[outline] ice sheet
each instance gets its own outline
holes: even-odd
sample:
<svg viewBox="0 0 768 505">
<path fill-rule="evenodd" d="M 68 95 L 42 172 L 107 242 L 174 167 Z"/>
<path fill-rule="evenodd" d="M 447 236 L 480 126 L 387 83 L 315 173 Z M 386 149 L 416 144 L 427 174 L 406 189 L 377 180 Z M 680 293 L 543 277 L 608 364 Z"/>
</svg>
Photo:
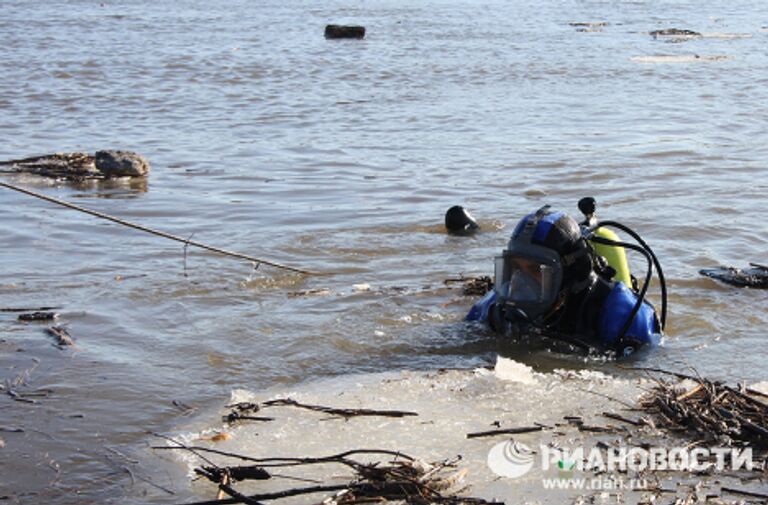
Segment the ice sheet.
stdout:
<svg viewBox="0 0 768 505">
<path fill-rule="evenodd" d="M 279 398 L 290 398 L 301 403 L 341 408 L 411 411 L 419 415 L 400 418 L 374 417 L 354 417 L 347 420 L 323 413 L 285 406 L 264 408 L 255 415 L 275 417 L 273 422 L 240 422 L 230 425 L 221 422 L 183 432 L 177 438 L 186 444 L 204 446 L 254 457 L 319 457 L 356 449 L 381 449 L 399 451 L 422 460 L 439 461 L 460 456 L 458 467 L 467 470 L 465 482 L 469 487 L 465 494 L 514 503 L 563 503 L 563 499 L 575 499 L 583 492 L 543 490 L 542 479 L 557 477 L 557 471 L 551 468 L 546 472 L 537 465 L 524 475 L 516 478 L 503 478 L 491 471 L 487 462 L 492 447 L 512 438 L 538 452 L 540 445 L 576 446 L 595 443 L 595 434 L 582 432 L 565 420 L 565 416 L 581 416 L 585 424 L 604 426 L 620 424 L 600 416 L 603 411 L 620 412 L 641 395 L 645 384 L 639 380 L 620 379 L 592 371 L 557 371 L 545 374 L 535 372 L 528 366 L 500 357 L 494 369 L 418 371 L 333 378 L 289 389 L 259 392 L 246 390 L 233 391 L 229 403 L 266 401 Z M 340 464 L 280 469 L 281 475 L 337 482 L 349 481 L 351 472 Z M 301 486 L 300 482 L 283 479 L 238 484 L 238 490 L 249 493 L 260 493 Z M 550 428 L 539 432 L 468 439 L 466 434 L 497 429 L 535 426 L 537 422 Z M 188 452 L 174 451 L 178 460 L 191 470 L 202 461 Z M 216 464 L 243 464 L 235 460 L 208 455 Z M 207 483 L 198 485 L 201 493 L 209 497 L 215 488 Z M 209 439 L 217 433 L 226 433 L 218 443 Z M 360 459 L 364 461 L 383 460 L 378 457 Z M 297 499 L 292 503 L 306 503 L 306 499 Z"/>
</svg>

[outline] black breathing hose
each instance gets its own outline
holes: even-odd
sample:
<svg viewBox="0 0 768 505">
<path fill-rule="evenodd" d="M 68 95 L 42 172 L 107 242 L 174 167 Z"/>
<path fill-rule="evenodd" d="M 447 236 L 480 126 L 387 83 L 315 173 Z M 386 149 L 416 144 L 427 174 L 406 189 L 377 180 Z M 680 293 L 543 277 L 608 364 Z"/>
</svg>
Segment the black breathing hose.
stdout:
<svg viewBox="0 0 768 505">
<path fill-rule="evenodd" d="M 660 320 L 661 328 L 663 331 L 666 325 L 667 307 L 667 292 L 665 278 L 660 264 L 655 254 L 648 244 L 634 231 L 625 225 L 614 221 L 602 221 L 590 228 L 593 230 L 605 226 L 617 228 L 627 233 L 639 243 L 651 257 L 659 278 L 661 294 L 661 315 Z"/>
</svg>

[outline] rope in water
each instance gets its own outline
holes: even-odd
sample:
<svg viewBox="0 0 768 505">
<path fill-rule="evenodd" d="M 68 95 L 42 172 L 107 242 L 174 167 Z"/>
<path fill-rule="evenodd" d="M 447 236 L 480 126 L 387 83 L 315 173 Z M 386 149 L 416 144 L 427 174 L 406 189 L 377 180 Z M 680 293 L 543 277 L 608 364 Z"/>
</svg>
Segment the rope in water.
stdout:
<svg viewBox="0 0 768 505">
<path fill-rule="evenodd" d="M 150 228 L 83 207 L 55 198 L 51 197 L 17 186 L 0 181 L 0 187 L 3 187 L 62 206 L 75 210 L 131 228 L 189 245 L 197 247 L 227 256 L 248 260 L 260 264 L 265 264 L 280 269 L 308 275 L 319 275 L 318 273 L 278 263 L 273 261 L 255 257 L 215 247 L 202 243 Z"/>
</svg>

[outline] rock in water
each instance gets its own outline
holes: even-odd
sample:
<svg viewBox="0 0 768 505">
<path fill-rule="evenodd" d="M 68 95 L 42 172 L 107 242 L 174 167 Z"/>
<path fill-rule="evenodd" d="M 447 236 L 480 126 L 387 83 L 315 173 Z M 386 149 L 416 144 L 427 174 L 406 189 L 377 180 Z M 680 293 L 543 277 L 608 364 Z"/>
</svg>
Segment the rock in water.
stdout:
<svg viewBox="0 0 768 505">
<path fill-rule="evenodd" d="M 361 26 L 354 26 L 334 25 L 333 24 L 325 26 L 325 39 L 333 39 L 348 38 L 361 39 L 365 37 L 365 27 Z"/>
<path fill-rule="evenodd" d="M 104 150 L 95 152 L 95 168 L 106 177 L 110 178 L 117 177 L 142 177 L 147 175 L 150 169 L 150 165 L 146 159 L 140 155 L 136 153 L 125 151 Z"/>
</svg>

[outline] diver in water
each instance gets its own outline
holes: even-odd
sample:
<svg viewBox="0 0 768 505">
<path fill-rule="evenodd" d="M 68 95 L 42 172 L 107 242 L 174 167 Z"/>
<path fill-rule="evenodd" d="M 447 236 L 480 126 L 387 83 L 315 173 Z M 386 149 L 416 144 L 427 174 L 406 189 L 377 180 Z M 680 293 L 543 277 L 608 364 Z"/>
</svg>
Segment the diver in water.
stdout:
<svg viewBox="0 0 768 505">
<path fill-rule="evenodd" d="M 461 206 L 457 205 L 452 207 L 446 212 L 445 219 L 445 227 L 450 234 L 457 235 L 470 235 L 480 230 L 480 226 L 467 210 Z"/>
<path fill-rule="evenodd" d="M 526 216 L 518 223 L 503 254 L 496 258 L 494 289 L 472 307 L 466 319 L 472 321 L 485 321 L 496 333 L 516 338 L 545 337 L 592 350 L 613 353 L 620 357 L 627 356 L 644 347 L 660 344 L 666 316 L 666 291 L 660 266 L 651 250 L 639 236 L 626 226 L 608 221 L 597 223 L 594 217 L 595 201 L 591 197 L 579 201 L 579 207 L 585 214 L 586 220 L 580 224 L 563 212 L 555 212 L 546 206 Z M 626 248 L 640 252 L 648 261 L 648 271 L 642 288 L 638 289 L 636 280 L 630 276 L 625 252 Z M 657 269 L 662 292 L 662 313 L 660 321 L 653 306 L 644 300 L 654 265 Z M 609 227 L 618 228 L 635 238 L 639 244 L 622 243 Z"/>
</svg>

